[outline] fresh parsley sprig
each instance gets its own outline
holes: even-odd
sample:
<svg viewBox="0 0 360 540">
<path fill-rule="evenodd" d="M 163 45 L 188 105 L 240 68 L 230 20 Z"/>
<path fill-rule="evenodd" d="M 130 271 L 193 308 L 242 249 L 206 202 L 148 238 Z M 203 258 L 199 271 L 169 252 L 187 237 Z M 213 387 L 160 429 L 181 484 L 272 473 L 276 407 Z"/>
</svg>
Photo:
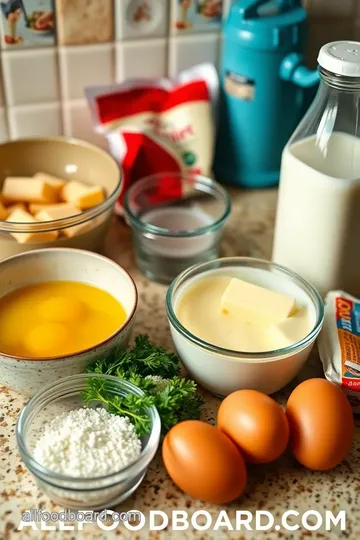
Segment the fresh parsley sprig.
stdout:
<svg viewBox="0 0 360 540">
<path fill-rule="evenodd" d="M 170 428 L 182 420 L 199 418 L 203 401 L 196 393 L 197 388 L 195 381 L 179 377 L 179 361 L 176 355 L 150 342 L 147 335 L 137 335 L 134 347 L 128 351 L 119 350 L 107 357 L 98 359 L 95 363 L 88 367 L 87 372 L 113 375 L 130 382 L 143 390 L 144 396 L 129 395 L 124 397 L 115 395 L 108 390 L 106 382 L 102 379 L 89 379 L 86 390 L 82 394 L 85 403 L 101 402 L 106 406 L 109 412 L 129 417 L 139 436 L 149 433 L 151 425 L 145 409 L 154 405 L 159 413 L 162 425 L 162 434 L 165 435 Z M 163 384 L 160 391 L 156 380 L 160 377 Z"/>
<path fill-rule="evenodd" d="M 162 347 L 156 345 L 150 342 L 147 334 L 140 334 L 135 339 L 135 344 L 133 348 L 128 351 L 120 349 L 108 357 L 101 358 L 88 368 L 88 372 L 102 373 L 110 375 L 120 376 L 120 373 L 127 372 L 133 370 L 145 377 L 148 375 L 157 375 L 165 378 L 169 378 L 178 374 L 179 370 L 179 361 L 176 354 L 167 351 Z"/>
<path fill-rule="evenodd" d="M 175 376 L 169 382 L 165 389 L 160 392 L 155 394 L 155 405 L 159 413 L 162 423 L 162 433 L 164 434 L 173 426 L 183 420 L 190 419 L 199 419 L 201 412 L 201 408 L 203 401 L 196 393 L 196 382 Z"/>
<path fill-rule="evenodd" d="M 151 420 L 146 414 L 144 409 L 154 405 L 154 397 L 149 395 L 141 396 L 137 396 L 133 394 L 129 394 L 125 396 L 116 395 L 112 392 L 107 380 L 99 378 L 89 378 L 86 389 L 82 392 L 82 398 L 86 404 L 102 403 L 110 413 L 128 417 L 134 425 L 136 431 L 139 436 L 143 435 L 149 432 L 151 428 Z"/>
</svg>

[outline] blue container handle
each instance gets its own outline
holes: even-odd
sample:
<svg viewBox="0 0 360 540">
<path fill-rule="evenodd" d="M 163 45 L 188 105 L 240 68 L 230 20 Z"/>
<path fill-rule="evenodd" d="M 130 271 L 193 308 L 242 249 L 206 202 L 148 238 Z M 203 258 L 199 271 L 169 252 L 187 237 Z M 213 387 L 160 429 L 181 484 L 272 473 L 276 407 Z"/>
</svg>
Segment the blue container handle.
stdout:
<svg viewBox="0 0 360 540">
<path fill-rule="evenodd" d="M 296 53 L 289 53 L 283 60 L 280 67 L 280 76 L 283 80 L 292 82 L 298 86 L 305 88 L 310 88 L 318 84 L 320 79 L 319 75 L 318 70 L 310 70 L 303 64 L 304 58 L 302 54 Z"/>
<path fill-rule="evenodd" d="M 269 3 L 269 0 L 240 0 L 237 6 L 244 19 L 250 19 L 259 17 L 258 9 L 263 5 Z M 283 13 L 295 8 L 301 7 L 301 0 L 276 0 L 275 4 L 280 12 Z"/>
</svg>

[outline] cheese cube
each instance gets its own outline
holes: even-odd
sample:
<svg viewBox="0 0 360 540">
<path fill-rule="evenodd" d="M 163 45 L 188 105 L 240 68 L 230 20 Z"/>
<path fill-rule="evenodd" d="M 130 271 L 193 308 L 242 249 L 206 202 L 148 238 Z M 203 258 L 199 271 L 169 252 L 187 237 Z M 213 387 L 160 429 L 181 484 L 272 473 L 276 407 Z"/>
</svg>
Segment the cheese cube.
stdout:
<svg viewBox="0 0 360 540">
<path fill-rule="evenodd" d="M 103 202 L 104 198 L 104 192 L 102 188 L 97 186 L 89 186 L 83 183 L 75 181 L 70 181 L 65 184 L 62 190 L 61 195 L 63 200 L 67 202 L 72 203 L 77 207 L 83 210 L 93 207 Z"/>
<path fill-rule="evenodd" d="M 4 207 L 2 203 L 0 201 L 0 219 L 1 221 L 6 220 L 9 214 L 9 213 L 8 209 Z"/>
<path fill-rule="evenodd" d="M 20 208 L 15 208 L 11 213 L 7 219 L 7 221 L 11 222 L 26 223 L 34 223 L 37 221 L 31 214 Z"/>
<path fill-rule="evenodd" d="M 59 192 L 60 192 L 63 186 L 65 185 L 66 181 L 57 177 L 42 172 L 38 172 L 32 177 L 34 178 L 43 181 L 51 186 Z"/>
<path fill-rule="evenodd" d="M 51 242 L 55 240 L 58 236 L 58 231 L 47 231 L 45 232 L 39 232 L 17 233 L 19 232 L 10 233 L 19 243 L 24 244 L 46 242 Z M 37 221 L 31 214 L 21 209 L 15 209 L 6 220 L 10 222 L 25 223 L 36 223 Z"/>
<path fill-rule="evenodd" d="M 60 208 L 63 205 L 57 205 L 60 209 L 55 206 L 49 207 L 40 211 L 35 215 L 36 219 L 40 221 L 49 221 L 61 219 L 70 217 L 76 215 L 81 214 L 81 211 L 76 207 L 66 203 L 67 208 Z M 82 233 L 91 228 L 91 223 L 87 222 L 82 224 L 72 226 L 68 228 L 62 229 L 58 232 L 69 238 Z"/>
<path fill-rule="evenodd" d="M 2 194 L 9 201 L 55 203 L 58 199 L 58 195 L 56 189 L 43 181 L 38 179 L 22 177 L 7 177 L 4 182 Z"/>
<path fill-rule="evenodd" d="M 100 187 L 93 187 L 88 190 L 84 195 L 80 197 L 79 203 L 79 207 L 84 210 L 90 208 L 91 208 L 99 204 L 105 200 L 103 189 Z"/>
<path fill-rule="evenodd" d="M 50 221 L 62 219 L 77 215 L 81 213 L 81 210 L 69 204 L 66 204 L 66 208 L 62 208 L 61 205 L 57 205 L 61 207 L 59 208 L 55 205 L 48 207 L 39 211 L 35 216 L 36 220 L 43 221 Z"/>
<path fill-rule="evenodd" d="M 18 204 L 14 204 L 7 206 L 8 213 L 9 215 L 14 211 L 19 209 L 25 211 L 27 211 L 26 204 L 22 203 L 16 203 Z"/>
<path fill-rule="evenodd" d="M 60 209 L 64 209 L 64 210 L 68 208 L 70 209 L 74 209 L 74 205 L 70 203 L 66 203 L 62 202 L 64 203 L 45 204 L 37 203 L 31 203 L 29 204 L 29 208 L 30 212 L 34 215 L 43 210 Z"/>
<path fill-rule="evenodd" d="M 298 342 L 305 337 L 310 332 L 311 324 L 308 309 L 305 307 L 298 310 L 294 315 L 283 320 L 277 324 L 270 326 L 269 331 L 271 338 L 277 346 L 286 347 Z"/>
<path fill-rule="evenodd" d="M 294 311 L 296 307 L 296 301 L 293 297 L 264 288 L 236 278 L 232 278 L 221 298 L 221 309 L 225 312 L 231 313 L 248 322 L 256 322 L 260 317 L 271 323 L 277 323 L 291 315 Z"/>
</svg>

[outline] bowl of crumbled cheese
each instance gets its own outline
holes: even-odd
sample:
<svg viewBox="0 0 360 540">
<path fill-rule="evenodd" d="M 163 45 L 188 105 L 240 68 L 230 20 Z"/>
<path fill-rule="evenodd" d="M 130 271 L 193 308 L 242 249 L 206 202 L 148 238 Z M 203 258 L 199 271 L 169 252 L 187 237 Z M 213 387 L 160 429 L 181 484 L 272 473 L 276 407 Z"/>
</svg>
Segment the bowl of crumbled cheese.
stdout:
<svg viewBox="0 0 360 540">
<path fill-rule="evenodd" d="M 161 424 L 157 409 L 153 406 L 136 411 L 136 398 L 143 395 L 143 391 L 127 381 L 112 376 L 89 373 L 64 378 L 40 390 L 30 400 L 19 415 L 16 434 L 19 451 L 24 463 L 34 476 L 40 489 L 53 501 L 66 508 L 75 509 L 99 510 L 112 507 L 129 497 L 142 482 L 149 464 L 154 457 L 159 444 Z M 129 408 L 133 404 L 134 415 L 121 415 L 123 403 Z M 86 393 L 90 391 L 92 396 L 99 394 L 99 400 L 92 399 L 89 407 Z M 144 421 L 138 426 L 136 419 L 139 413 Z"/>
</svg>

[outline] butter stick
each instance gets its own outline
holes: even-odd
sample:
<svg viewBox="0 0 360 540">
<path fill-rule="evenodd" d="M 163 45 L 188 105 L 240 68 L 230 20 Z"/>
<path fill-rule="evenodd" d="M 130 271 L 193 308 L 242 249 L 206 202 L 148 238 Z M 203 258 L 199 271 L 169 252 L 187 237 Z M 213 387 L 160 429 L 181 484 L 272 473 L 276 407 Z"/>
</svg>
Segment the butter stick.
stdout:
<svg viewBox="0 0 360 540">
<path fill-rule="evenodd" d="M 67 203 L 63 202 L 61 203 L 46 204 L 36 203 L 30 203 L 29 205 L 29 209 L 32 214 L 35 215 L 43 210 L 62 209 L 66 210 L 67 208 L 72 209 L 74 209 L 74 205 L 70 203 Z M 76 209 L 78 214 L 80 209 Z"/>
<path fill-rule="evenodd" d="M 261 318 L 267 319 L 274 324 L 290 316 L 294 312 L 296 305 L 296 301 L 294 297 L 265 288 L 256 285 L 233 277 L 221 298 L 221 306 L 222 310 L 228 313 L 235 313 L 242 319 L 249 321 Z"/>
<path fill-rule="evenodd" d="M 9 214 L 9 213 L 8 209 L 4 207 L 2 203 L 0 201 L 0 219 L 1 221 L 6 220 Z"/>
<path fill-rule="evenodd" d="M 48 184 L 58 191 L 59 193 L 64 185 L 65 185 L 66 181 L 57 177 L 48 174 L 43 172 L 37 172 L 32 178 L 40 180 Z"/>
<path fill-rule="evenodd" d="M 7 177 L 4 182 L 2 194 L 7 201 L 22 202 L 53 203 L 58 200 L 58 193 L 53 187 L 41 180 L 32 178 L 22 177 Z"/>
<path fill-rule="evenodd" d="M 75 181 L 68 181 L 64 186 L 61 193 L 61 196 L 64 201 L 74 204 L 77 207 L 83 210 L 93 207 L 103 202 L 104 198 L 104 192 L 102 188 L 98 186 L 89 186 L 83 183 Z"/>
<path fill-rule="evenodd" d="M 61 207 L 65 205 L 54 205 L 45 209 L 43 209 L 35 215 L 36 219 L 39 221 L 50 221 L 67 218 L 76 215 L 81 214 L 81 210 L 70 204 L 66 204 L 66 208 Z M 72 238 L 72 237 L 82 233 L 91 228 L 92 224 L 88 222 L 60 230 L 60 233 L 68 238 Z"/>
<path fill-rule="evenodd" d="M 58 236 L 58 231 L 46 231 L 46 232 L 10 233 L 17 241 L 18 243 L 25 244 L 34 243 L 51 242 L 55 240 Z M 7 219 L 7 221 L 11 222 L 24 223 L 36 223 L 37 221 L 31 214 L 21 209 L 16 209 L 11 213 Z"/>
</svg>

